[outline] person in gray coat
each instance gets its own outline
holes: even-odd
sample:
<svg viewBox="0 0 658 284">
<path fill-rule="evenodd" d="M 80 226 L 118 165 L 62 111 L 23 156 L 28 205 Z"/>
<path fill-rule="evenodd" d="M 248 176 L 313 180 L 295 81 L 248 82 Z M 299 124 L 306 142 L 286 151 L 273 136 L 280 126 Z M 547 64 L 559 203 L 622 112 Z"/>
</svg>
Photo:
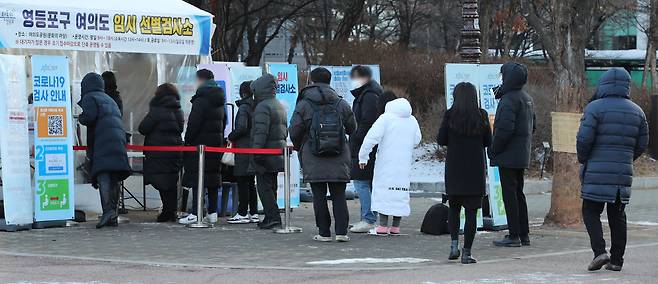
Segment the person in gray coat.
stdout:
<svg viewBox="0 0 658 284">
<path fill-rule="evenodd" d="M 251 83 L 250 87 L 254 95 L 256 103 L 253 120 L 251 144 L 252 148 L 270 148 L 281 149 L 286 146 L 287 130 L 286 113 L 282 104 L 277 100 L 275 96 L 277 84 L 274 76 L 270 74 L 266 74 Z M 250 171 L 254 171 L 256 174 L 258 193 L 263 206 L 265 217 L 263 221 L 258 224 L 260 229 L 274 229 L 282 226 L 276 195 L 277 189 L 277 179 L 278 173 L 284 171 L 284 163 L 282 155 L 254 155 L 250 164 Z"/>
<path fill-rule="evenodd" d="M 498 166 L 502 189 L 502 194 L 506 212 L 509 234 L 499 241 L 494 241 L 495 246 L 517 247 L 530 244 L 528 216 L 526 200 L 523 190 L 524 182 L 524 170 L 529 167 L 531 150 L 532 133 L 534 132 L 534 118 L 533 99 L 522 90 L 528 79 L 528 71 L 525 65 L 511 61 L 506 63 L 501 67 L 502 85 L 495 90 L 495 97 L 500 100 L 497 108 L 491 145 L 488 149 L 488 153 L 492 166 Z"/>
<path fill-rule="evenodd" d="M 299 151 L 304 182 L 310 183 L 313 194 L 313 202 L 316 224 L 320 233 L 313 238 L 318 241 L 331 241 L 331 218 L 327 204 L 327 190 L 329 190 L 332 200 L 335 223 L 336 241 L 349 241 L 347 235 L 349 216 L 345 194 L 346 185 L 350 180 L 352 162 L 347 140 L 344 136 L 342 147 L 343 151 L 337 155 L 323 156 L 318 156 L 312 153 L 312 140 L 309 136 L 314 115 L 321 109 L 334 108 L 343 123 L 344 134 L 350 135 L 356 131 L 356 120 L 349 104 L 337 95 L 335 91 L 329 86 L 331 79 L 331 72 L 324 68 L 320 67 L 313 70 L 310 74 L 310 79 L 313 83 L 301 91 L 301 99 L 297 104 L 290 123 L 289 133 L 296 150 Z"/>
<path fill-rule="evenodd" d="M 582 209 L 583 219 L 590 237 L 591 246 L 594 253 L 594 259 L 589 266 L 588 270 L 599 270 L 605 265 L 607 270 L 620 271 L 623 265 L 626 242 L 626 221 L 625 206 L 629 203 L 633 176 L 633 161 L 640 157 L 647 147 L 649 138 L 647 120 L 641 108 L 630 100 L 630 86 L 631 78 L 628 72 L 622 68 L 612 68 L 602 76 L 592 102 L 588 104 L 584 111 L 577 137 L 577 151 L 578 161 L 582 164 L 580 177 L 582 183 L 581 196 L 583 200 Z M 611 232 L 612 244 L 608 257 L 600 217 L 605 206 Z"/>
<path fill-rule="evenodd" d="M 131 171 L 126 150 L 126 138 L 118 106 L 104 91 L 104 81 L 100 74 L 88 73 L 81 82 L 81 100 L 77 103 L 83 110 L 79 117 L 79 122 L 88 127 L 87 142 L 88 146 L 87 155 L 90 159 L 92 183 L 99 191 L 103 213 L 96 227 L 101 228 L 105 226 L 119 226 L 117 221 L 118 215 L 119 183 L 127 178 Z"/>
<path fill-rule="evenodd" d="M 257 206 L 258 202 L 258 198 L 255 183 L 255 176 L 253 172 L 249 170 L 249 165 L 252 155 L 246 154 L 235 154 L 235 164 L 233 168 L 233 173 L 237 181 L 238 193 L 238 209 L 236 215 L 227 221 L 231 224 L 243 224 L 259 221 L 258 210 Z M 255 104 L 250 86 L 253 81 L 245 81 L 240 86 L 239 90 L 241 99 L 236 102 L 238 109 L 235 121 L 234 130 L 229 134 L 228 138 L 234 148 L 247 148 L 251 147 L 251 131 L 253 123 L 253 113 Z"/>
</svg>

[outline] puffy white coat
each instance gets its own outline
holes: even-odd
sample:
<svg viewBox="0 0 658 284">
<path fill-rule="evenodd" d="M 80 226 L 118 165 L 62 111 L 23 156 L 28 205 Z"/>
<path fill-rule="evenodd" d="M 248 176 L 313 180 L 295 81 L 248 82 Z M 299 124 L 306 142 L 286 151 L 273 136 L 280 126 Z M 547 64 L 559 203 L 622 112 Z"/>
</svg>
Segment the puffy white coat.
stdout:
<svg viewBox="0 0 658 284">
<path fill-rule="evenodd" d="M 369 154 L 374 147 L 378 145 L 374 170 L 371 210 L 380 213 L 393 216 L 406 216 L 410 215 L 409 192 L 413 148 L 421 142 L 421 132 L 416 118 L 411 115 L 412 111 L 410 103 L 405 98 L 399 98 L 386 104 L 385 111 L 376 121 L 366 136 L 359 152 L 359 163 L 367 163 L 369 159 Z"/>
</svg>

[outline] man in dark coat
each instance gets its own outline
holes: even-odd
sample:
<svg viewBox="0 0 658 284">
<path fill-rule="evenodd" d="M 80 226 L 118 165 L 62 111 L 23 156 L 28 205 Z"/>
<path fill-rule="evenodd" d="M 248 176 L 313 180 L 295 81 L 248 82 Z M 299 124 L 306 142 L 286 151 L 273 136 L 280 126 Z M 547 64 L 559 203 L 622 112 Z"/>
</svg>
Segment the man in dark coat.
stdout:
<svg viewBox="0 0 658 284">
<path fill-rule="evenodd" d="M 287 130 L 286 113 L 283 106 L 275 97 L 277 83 L 275 78 L 270 74 L 266 74 L 251 83 L 251 89 L 254 95 L 256 103 L 254 114 L 252 132 L 252 148 L 270 148 L 281 149 L 286 146 Z M 259 224 L 259 228 L 264 229 L 271 229 L 281 227 L 281 219 L 277 202 L 276 192 L 278 187 L 277 180 L 278 173 L 284 171 L 284 163 L 282 155 L 254 155 L 252 159 L 253 161 L 250 165 L 250 169 L 256 173 L 258 193 L 264 209 L 265 217 L 263 221 Z"/>
<path fill-rule="evenodd" d="M 338 96 L 330 86 L 331 72 L 324 68 L 320 67 L 311 71 L 310 78 L 313 83 L 301 91 L 302 100 L 297 103 L 291 122 L 289 130 L 290 136 L 295 148 L 299 151 L 304 182 L 310 183 L 313 194 L 313 203 L 316 220 L 316 225 L 319 229 L 319 233 L 314 239 L 321 240 L 331 240 L 331 233 L 330 229 L 331 219 L 327 204 L 327 188 L 331 194 L 335 223 L 335 232 L 337 240 L 348 240 L 347 235 L 349 216 L 345 194 L 346 184 L 350 181 L 351 157 L 346 138 L 344 140 L 343 151 L 337 156 L 315 156 L 311 150 L 310 129 L 315 112 L 314 108 L 335 108 L 343 123 L 344 133 L 350 136 L 356 129 L 356 122 L 349 104 Z"/>
<path fill-rule="evenodd" d="M 382 87 L 372 79 L 372 72 L 370 68 L 366 66 L 359 65 L 354 67 L 351 71 L 350 77 L 353 83 L 353 89 L 351 92 L 355 98 L 352 109 L 357 123 L 357 129 L 354 135 L 350 135 L 350 148 L 352 159 L 352 165 L 351 176 L 354 187 L 357 192 L 361 206 L 361 221 L 353 225 L 350 231 L 356 233 L 365 233 L 374 227 L 376 220 L 376 216 L 371 210 L 371 199 L 372 183 L 375 160 L 376 149 L 374 149 L 370 155 L 370 163 L 363 169 L 359 168 L 358 153 L 366 135 L 374 123 L 381 114 L 380 97 L 383 91 Z"/>
<path fill-rule="evenodd" d="M 185 145 L 190 146 L 202 145 L 216 147 L 224 146 L 225 110 L 225 92 L 215 82 L 213 73 L 205 68 L 196 72 L 196 76 L 198 87 L 196 93 L 191 99 L 192 105 L 188 120 L 184 141 Z M 221 178 L 220 171 L 222 154 L 206 152 L 204 166 L 204 186 L 198 184 L 198 152 L 185 152 L 184 157 L 184 167 L 183 186 L 193 188 L 193 206 L 191 214 L 185 218 L 178 220 L 182 225 L 197 222 L 197 208 L 196 197 L 200 185 L 206 188 L 208 196 L 208 204 L 207 209 L 208 213 L 207 222 L 216 223 L 217 219 L 217 207 L 218 189 L 221 185 Z"/>
<path fill-rule="evenodd" d="M 645 115 L 641 108 L 630 100 L 630 86 L 631 78 L 628 72 L 622 68 L 612 68 L 601 77 L 594 99 L 585 109 L 577 137 L 577 155 L 581 166 L 581 179 L 582 185 L 581 196 L 583 200 L 582 209 L 583 219 L 590 237 L 594 259 L 587 269 L 592 270 L 599 270 L 605 265 L 607 270 L 620 271 L 623 265 L 627 230 L 625 207 L 630 201 L 633 173 L 633 161 L 640 157 L 647 147 L 649 138 L 648 128 Z M 611 234 L 612 244 L 609 257 L 606 251 L 606 244 L 604 240 L 600 216 L 606 206 Z"/>
<path fill-rule="evenodd" d="M 180 96 L 175 86 L 168 84 L 161 84 L 156 90 L 155 95 L 150 102 L 150 110 L 139 126 L 139 132 L 145 136 L 144 145 L 149 146 L 183 146 L 182 134 L 184 126 L 184 119 L 180 103 Z M 182 152 L 159 152 L 145 151 L 144 170 L 144 185 L 150 184 L 159 191 L 163 206 L 161 214 L 157 218 L 158 222 L 176 221 L 177 199 L 177 187 L 179 176 L 179 172 L 182 167 Z"/>
<path fill-rule="evenodd" d="M 532 98 L 522 90 L 527 81 L 528 73 L 526 66 L 516 62 L 507 62 L 501 67 L 502 85 L 495 90 L 495 95 L 499 102 L 496 113 L 491 147 L 487 148 L 491 164 L 499 168 L 503 199 L 505 206 L 509 232 L 502 240 L 493 242 L 497 246 L 506 246 L 517 247 L 530 244 L 529 235 L 529 226 L 526 200 L 523 192 L 524 180 L 524 170 L 529 168 L 531 149 L 532 134 L 534 130 L 534 111 Z"/>
<path fill-rule="evenodd" d="M 258 198 L 255 183 L 255 176 L 253 172 L 249 170 L 249 165 L 252 155 L 246 154 L 235 154 L 235 164 L 233 168 L 233 173 L 237 181 L 238 193 L 238 209 L 236 215 L 228 220 L 228 223 L 235 224 L 258 222 L 259 220 L 257 204 Z M 251 131 L 253 123 L 253 113 L 255 105 L 252 92 L 250 88 L 251 81 L 245 81 L 240 86 L 240 100 L 236 101 L 238 108 L 233 131 L 229 134 L 228 138 L 234 148 L 247 148 L 251 147 Z"/>
<path fill-rule="evenodd" d="M 131 171 L 127 156 L 126 147 L 125 131 L 123 127 L 119 110 L 115 102 L 104 93 L 104 83 L 102 77 L 95 73 L 88 73 L 81 82 L 81 100 L 77 103 L 83 110 L 79 117 L 79 122 L 89 128 L 87 140 L 88 144 L 88 156 L 91 162 L 91 176 L 92 182 L 99 190 L 103 214 L 96 227 L 100 228 L 107 225 L 117 226 L 119 189 L 119 183 L 127 178 Z"/>
</svg>

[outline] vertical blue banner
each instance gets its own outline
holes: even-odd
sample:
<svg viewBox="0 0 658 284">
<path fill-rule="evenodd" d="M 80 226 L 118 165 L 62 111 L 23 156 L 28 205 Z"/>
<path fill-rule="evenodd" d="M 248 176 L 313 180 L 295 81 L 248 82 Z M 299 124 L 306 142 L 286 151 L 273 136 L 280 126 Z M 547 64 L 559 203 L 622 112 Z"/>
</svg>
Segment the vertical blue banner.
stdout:
<svg viewBox="0 0 658 284">
<path fill-rule="evenodd" d="M 71 83 L 70 83 L 68 58 L 64 56 L 32 56 L 32 74 L 33 98 L 35 117 L 35 193 L 34 197 L 35 221 L 71 220 L 74 216 L 74 192 L 73 135 Z"/>
<path fill-rule="evenodd" d="M 297 68 L 296 64 L 266 64 L 266 72 L 274 76 L 277 82 L 276 97 L 283 106 L 287 114 L 287 123 L 289 124 L 295 108 L 299 90 Z M 291 175 L 291 207 L 296 208 L 300 206 L 300 191 L 301 169 L 297 153 L 293 152 L 290 159 Z M 280 173 L 278 178 L 277 203 L 280 208 L 284 208 L 284 182 L 283 173 Z"/>
<path fill-rule="evenodd" d="M 287 114 L 287 122 L 289 125 L 295 107 L 299 89 L 298 84 L 297 66 L 294 64 L 267 64 L 267 72 L 273 75 L 277 81 L 277 86 L 276 97 L 283 105 Z"/>
</svg>

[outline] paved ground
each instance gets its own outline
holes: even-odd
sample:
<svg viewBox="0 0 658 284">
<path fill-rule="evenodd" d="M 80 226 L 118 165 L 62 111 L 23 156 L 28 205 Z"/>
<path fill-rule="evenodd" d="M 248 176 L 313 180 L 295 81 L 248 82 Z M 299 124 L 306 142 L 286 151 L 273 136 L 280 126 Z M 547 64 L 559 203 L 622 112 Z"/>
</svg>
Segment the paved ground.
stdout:
<svg viewBox="0 0 658 284">
<path fill-rule="evenodd" d="M 0 232 L 0 283 L 26 282 L 31 283 L 89 282 L 108 283 L 212 283 L 249 280 L 255 283 L 288 282 L 322 283 L 326 282 L 343 283 L 368 281 L 378 283 L 499 283 L 585 283 L 601 281 L 636 283 L 653 283 L 658 274 L 655 268 L 658 261 L 658 207 L 653 204 L 658 198 L 658 190 L 634 191 L 633 204 L 628 209 L 630 225 L 629 248 L 625 270 L 621 273 L 586 273 L 583 268 L 591 258 L 586 234 L 583 229 L 559 230 L 539 226 L 548 208 L 550 195 L 529 195 L 533 243 L 531 247 L 508 249 L 493 248 L 490 242 L 503 234 L 483 232 L 477 235 L 474 251 L 481 263 L 475 266 L 462 266 L 445 260 L 449 244 L 449 236 L 427 236 L 417 232 L 426 208 L 437 201 L 429 198 L 414 198 L 412 216 L 403 220 L 403 231 L 409 235 L 394 237 L 380 237 L 354 234 L 350 243 L 315 243 L 309 239 L 315 232 L 311 207 L 305 203 L 293 213 L 295 225 L 303 227 L 304 233 L 291 235 L 278 235 L 256 229 L 254 225 L 230 225 L 223 223 L 212 229 L 189 229 L 173 224 L 151 224 L 156 212 L 130 212 L 131 223 L 112 229 L 95 230 L 92 223 L 70 228 L 61 228 L 10 233 Z M 351 217 L 357 219 L 357 202 L 350 202 Z"/>
</svg>

